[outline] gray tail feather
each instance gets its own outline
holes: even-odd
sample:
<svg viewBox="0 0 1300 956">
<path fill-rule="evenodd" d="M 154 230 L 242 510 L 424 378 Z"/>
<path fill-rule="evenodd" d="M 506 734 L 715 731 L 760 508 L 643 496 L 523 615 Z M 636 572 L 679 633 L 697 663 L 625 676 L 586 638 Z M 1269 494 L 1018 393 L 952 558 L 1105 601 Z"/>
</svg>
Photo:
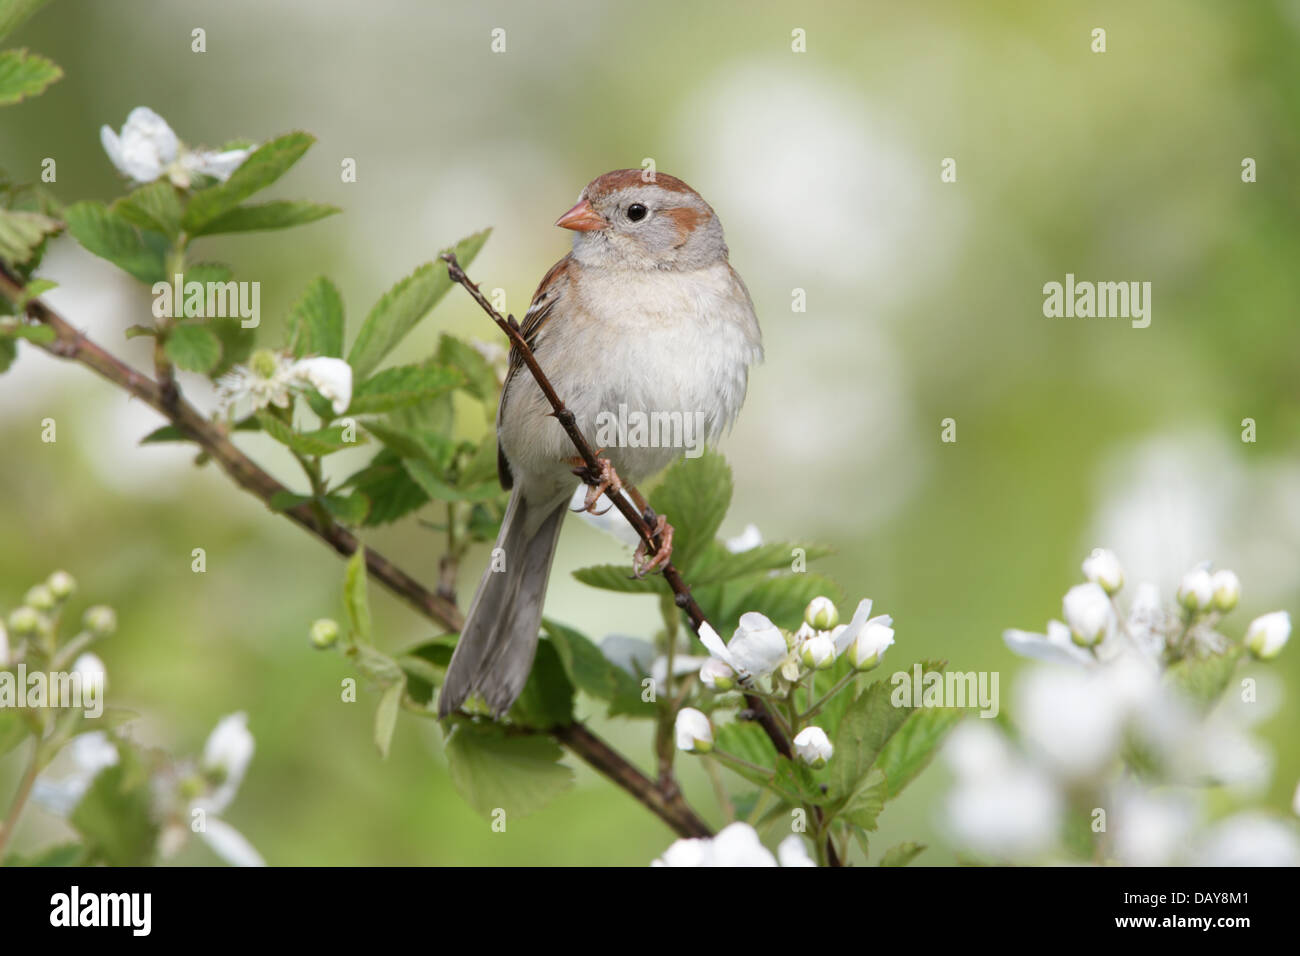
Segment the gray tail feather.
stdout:
<svg viewBox="0 0 1300 956">
<path fill-rule="evenodd" d="M 505 568 L 494 572 L 492 564 L 486 569 L 468 612 L 439 697 L 439 718 L 458 709 L 471 695 L 480 694 L 495 717 L 504 714 L 522 691 L 534 659 L 551 565 L 567 508 L 567 497 L 539 522 L 517 487 L 510 498 L 496 545 L 505 559 Z"/>
</svg>

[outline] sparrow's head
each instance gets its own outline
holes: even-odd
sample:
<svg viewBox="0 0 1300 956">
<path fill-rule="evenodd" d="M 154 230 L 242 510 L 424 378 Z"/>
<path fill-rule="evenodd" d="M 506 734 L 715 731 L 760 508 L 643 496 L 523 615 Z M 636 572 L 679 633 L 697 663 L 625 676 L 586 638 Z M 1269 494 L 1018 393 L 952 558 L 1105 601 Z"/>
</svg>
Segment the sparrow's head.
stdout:
<svg viewBox="0 0 1300 956">
<path fill-rule="evenodd" d="M 574 230 L 573 256 L 583 264 L 639 269 L 686 270 L 702 268 L 727 259 L 728 252 L 720 223 L 712 208 L 694 190 L 681 180 L 663 173 L 650 174 L 633 168 L 603 174 L 585 187 L 576 205 L 557 220 L 556 225 Z"/>
</svg>

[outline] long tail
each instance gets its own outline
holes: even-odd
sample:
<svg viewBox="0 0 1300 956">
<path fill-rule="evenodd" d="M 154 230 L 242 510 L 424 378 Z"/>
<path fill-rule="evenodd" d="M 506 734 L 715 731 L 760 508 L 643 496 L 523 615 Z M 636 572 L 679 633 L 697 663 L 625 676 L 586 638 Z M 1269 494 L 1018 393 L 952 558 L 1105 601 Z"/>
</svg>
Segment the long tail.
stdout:
<svg viewBox="0 0 1300 956">
<path fill-rule="evenodd" d="M 567 498 L 544 517 L 525 502 L 517 486 L 509 501 L 494 552 L 494 559 L 485 572 L 469 609 L 440 694 L 438 715 L 442 718 L 460 707 L 470 695 L 480 694 L 493 714 L 499 717 L 507 711 L 522 690 L 533 664 L 550 570 L 567 506 Z M 494 570 L 497 554 L 504 558 L 504 569 Z"/>
</svg>

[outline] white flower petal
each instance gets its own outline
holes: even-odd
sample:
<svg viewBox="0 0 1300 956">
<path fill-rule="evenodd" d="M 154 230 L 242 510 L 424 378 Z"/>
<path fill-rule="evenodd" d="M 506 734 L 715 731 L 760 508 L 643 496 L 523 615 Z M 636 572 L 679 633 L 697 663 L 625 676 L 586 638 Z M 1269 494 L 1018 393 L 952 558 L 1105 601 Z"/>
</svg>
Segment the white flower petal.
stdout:
<svg viewBox="0 0 1300 956">
<path fill-rule="evenodd" d="M 265 861 L 248 840 L 233 827 L 218 818 L 208 816 L 205 823 L 205 829 L 197 832 L 201 839 L 221 858 L 233 866 L 244 867 L 266 867 Z"/>
</svg>

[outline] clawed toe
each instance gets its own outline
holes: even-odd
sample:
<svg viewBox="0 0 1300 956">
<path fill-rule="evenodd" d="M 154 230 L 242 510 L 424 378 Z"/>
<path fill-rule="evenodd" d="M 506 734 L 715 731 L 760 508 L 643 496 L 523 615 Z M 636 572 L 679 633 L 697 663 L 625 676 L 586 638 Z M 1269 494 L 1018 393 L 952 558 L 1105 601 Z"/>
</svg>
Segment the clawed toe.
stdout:
<svg viewBox="0 0 1300 956">
<path fill-rule="evenodd" d="M 656 515 L 654 521 L 654 532 L 660 542 L 659 548 L 647 562 L 647 548 L 644 541 L 639 544 L 633 558 L 633 573 L 638 579 L 668 564 L 672 555 L 674 530 L 663 515 Z"/>
</svg>

